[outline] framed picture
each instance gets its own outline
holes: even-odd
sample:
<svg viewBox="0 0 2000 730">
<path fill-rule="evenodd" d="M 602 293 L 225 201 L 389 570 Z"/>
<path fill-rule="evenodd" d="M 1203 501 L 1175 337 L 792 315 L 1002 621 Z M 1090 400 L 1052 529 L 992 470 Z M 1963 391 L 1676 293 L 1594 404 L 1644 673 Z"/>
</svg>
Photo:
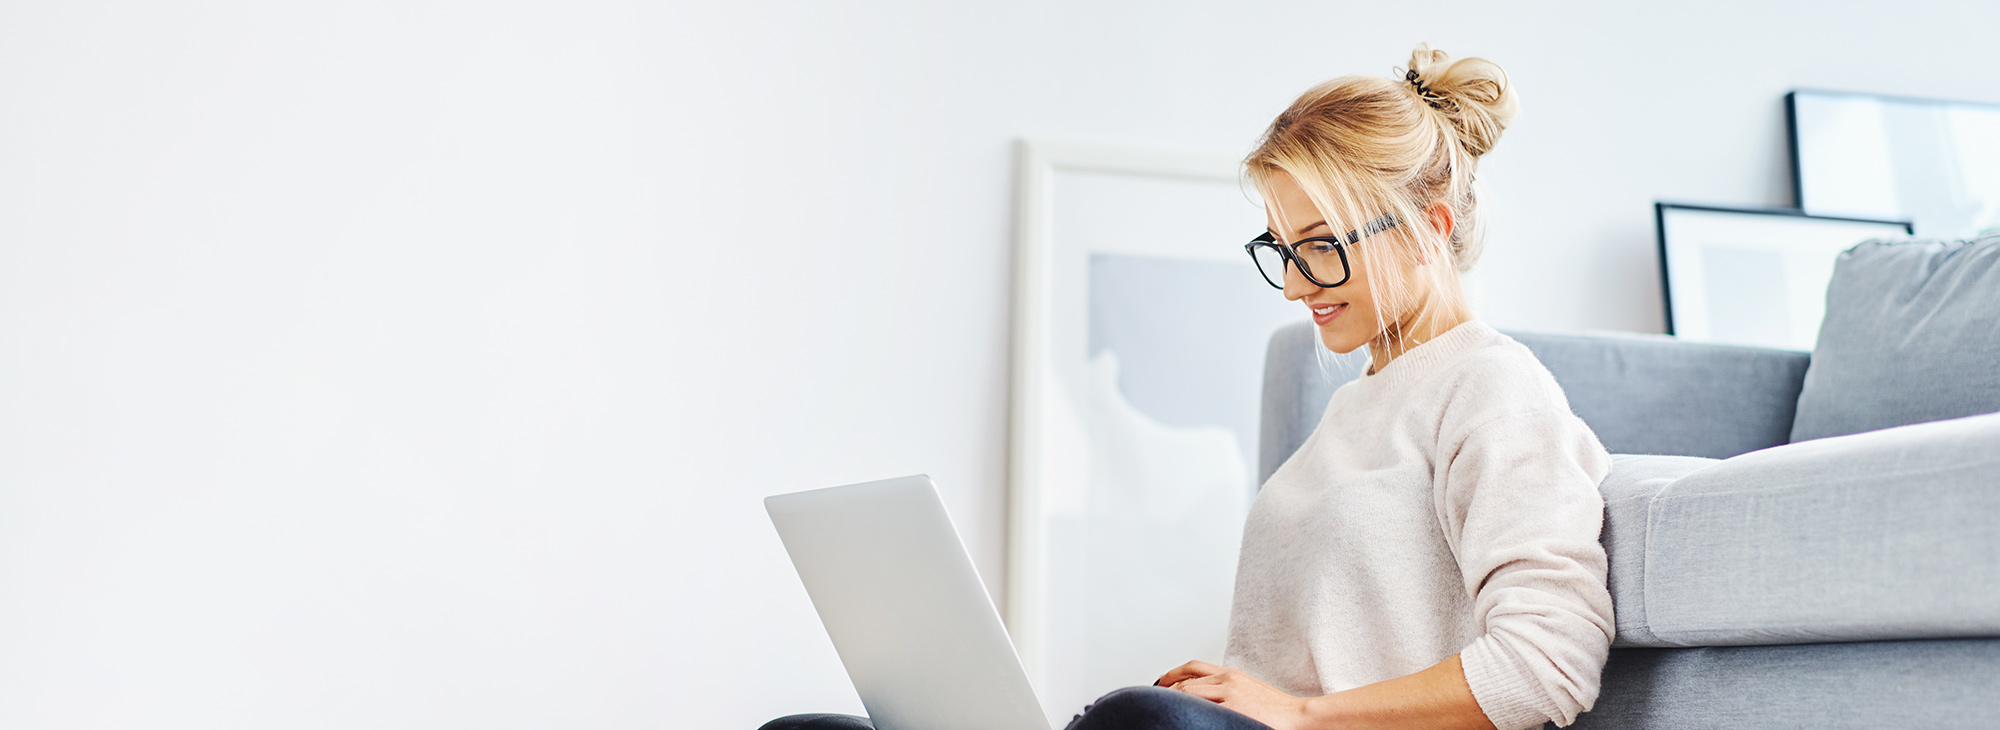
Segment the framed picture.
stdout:
<svg viewBox="0 0 2000 730">
<path fill-rule="evenodd" d="M 1265 229 L 1264 211 L 1230 157 L 1028 141 L 1018 146 L 1015 299 L 1005 617 L 1012 637 L 1056 728 L 1091 700 L 1117 687 L 1146 683 L 1191 657 L 1221 659 L 1242 524 L 1254 489 L 1262 361 L 1272 331 L 1308 315 L 1262 279 L 1242 246 Z"/>
<path fill-rule="evenodd" d="M 1815 215 L 1913 221 L 1914 232 L 1925 236 L 1961 238 L 2000 227 L 2000 105 L 1813 90 L 1796 90 L 1786 95 L 1795 197 L 1800 209 Z"/>
<path fill-rule="evenodd" d="M 1795 209 L 1777 208 L 1759 209 L 1656 203 L 1656 221 L 1668 333 L 1683 339 L 1812 351 L 1825 309 L 1825 294 L 1838 253 L 1867 239 L 1905 237 L 1913 231 L 1910 222 L 1810 215 Z"/>
</svg>

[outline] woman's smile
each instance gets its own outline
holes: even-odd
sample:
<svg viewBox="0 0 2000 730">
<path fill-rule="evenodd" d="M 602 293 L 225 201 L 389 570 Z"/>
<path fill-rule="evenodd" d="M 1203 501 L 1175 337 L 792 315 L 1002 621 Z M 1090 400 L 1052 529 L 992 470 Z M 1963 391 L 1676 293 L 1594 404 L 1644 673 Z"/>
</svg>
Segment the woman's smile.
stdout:
<svg viewBox="0 0 2000 730">
<path fill-rule="evenodd" d="M 1331 321 L 1348 307 L 1345 302 L 1336 304 L 1312 307 L 1313 319 L 1316 325 L 1324 325 Z"/>
</svg>

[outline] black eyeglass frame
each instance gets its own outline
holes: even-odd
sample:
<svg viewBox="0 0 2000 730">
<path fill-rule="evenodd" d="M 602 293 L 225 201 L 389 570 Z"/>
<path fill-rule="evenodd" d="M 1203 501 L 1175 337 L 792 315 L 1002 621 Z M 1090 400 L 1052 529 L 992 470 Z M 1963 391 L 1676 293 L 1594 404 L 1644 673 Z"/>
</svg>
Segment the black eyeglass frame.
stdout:
<svg viewBox="0 0 2000 730">
<path fill-rule="evenodd" d="M 1395 227 L 1400 221 L 1392 214 L 1385 214 L 1366 223 L 1359 229 L 1350 231 L 1344 235 L 1311 237 L 1289 244 L 1279 244 L 1272 233 L 1268 230 L 1243 245 L 1267 283 L 1280 290 L 1284 289 L 1282 267 L 1275 282 L 1257 259 L 1256 250 L 1259 246 L 1271 248 L 1279 254 L 1282 260 L 1297 268 L 1310 283 L 1322 288 L 1332 288 L 1345 284 L 1351 277 L 1351 265 L 1347 253 L 1347 247 L 1358 243 L 1363 237 Z M 1333 244 L 1342 264 L 1343 275 L 1339 281 L 1330 284 L 1320 281 L 1297 254 L 1298 247 L 1314 242 L 1328 242 Z"/>
</svg>

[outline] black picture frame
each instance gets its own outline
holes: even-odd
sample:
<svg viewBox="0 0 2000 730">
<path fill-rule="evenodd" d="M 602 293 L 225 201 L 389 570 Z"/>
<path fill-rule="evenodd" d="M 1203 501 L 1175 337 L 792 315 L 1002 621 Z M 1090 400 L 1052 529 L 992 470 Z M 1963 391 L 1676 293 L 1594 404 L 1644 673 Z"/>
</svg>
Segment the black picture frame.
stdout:
<svg viewBox="0 0 2000 730">
<path fill-rule="evenodd" d="M 1659 201 L 1655 203 L 1656 253 L 1659 267 L 1665 334 L 1677 336 L 1682 334 L 1675 319 L 1673 268 L 1667 221 L 1670 211 L 1679 210 L 1784 219 L 1866 224 L 1898 227 L 1905 236 L 1911 235 L 1915 228 L 1909 220 L 1891 220 L 1836 216 L 1811 215 L 1797 208 L 1748 206 L 1725 206 L 1708 204 Z"/>
<path fill-rule="evenodd" d="M 1981 110 L 2000 115 L 2000 103 L 1811 88 L 1798 88 L 1787 92 L 1784 97 L 1788 157 L 1791 177 L 1790 189 L 1793 207 L 1812 214 L 1829 215 L 1840 214 L 1823 205 L 1816 205 L 1809 199 L 1806 166 L 1802 149 L 1800 99 L 1801 95 L 1835 99 L 1848 99 L 1947 110 L 1955 108 Z M 1926 230 L 1925 235 L 1971 235 L 1968 231 Z M 1913 225 L 1919 223 L 1915 216 L 1903 211 L 1902 217 L 1910 217 Z"/>
</svg>

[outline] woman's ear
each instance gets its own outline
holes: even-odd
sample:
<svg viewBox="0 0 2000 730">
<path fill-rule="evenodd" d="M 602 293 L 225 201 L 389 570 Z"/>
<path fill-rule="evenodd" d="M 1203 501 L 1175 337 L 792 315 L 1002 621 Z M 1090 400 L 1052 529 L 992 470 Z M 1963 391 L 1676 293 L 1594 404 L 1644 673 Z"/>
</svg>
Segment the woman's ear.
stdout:
<svg viewBox="0 0 2000 730">
<path fill-rule="evenodd" d="M 1423 212 L 1427 222 L 1442 238 L 1449 239 L 1455 229 L 1455 215 L 1450 206 L 1444 201 L 1437 201 L 1426 207 Z"/>
<path fill-rule="evenodd" d="M 1442 201 L 1437 201 L 1426 207 L 1421 212 L 1426 224 L 1438 234 L 1440 241 L 1448 241 L 1455 227 L 1455 216 L 1450 206 Z M 1417 265 L 1428 265 L 1432 260 L 1431 252 L 1423 246 L 1417 246 Z"/>
</svg>

